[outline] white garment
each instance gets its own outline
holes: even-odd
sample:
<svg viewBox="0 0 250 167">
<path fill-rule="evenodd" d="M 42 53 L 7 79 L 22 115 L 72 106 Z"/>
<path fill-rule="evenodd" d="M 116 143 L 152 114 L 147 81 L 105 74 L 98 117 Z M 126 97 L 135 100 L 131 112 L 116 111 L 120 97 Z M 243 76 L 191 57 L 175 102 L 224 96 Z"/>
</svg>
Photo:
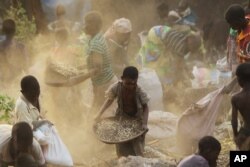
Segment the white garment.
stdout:
<svg viewBox="0 0 250 167">
<path fill-rule="evenodd" d="M 177 167 L 209 167 L 208 161 L 204 158 L 202 156 L 193 154 L 194 155 L 191 155 L 185 158 L 179 163 Z"/>
<path fill-rule="evenodd" d="M 40 114 L 38 109 L 34 106 L 22 95 L 17 99 L 15 107 L 15 123 L 24 121 L 25 122 L 29 123 L 32 127 L 32 122 L 35 121 L 37 121 L 39 118 L 39 114 Z"/>
</svg>

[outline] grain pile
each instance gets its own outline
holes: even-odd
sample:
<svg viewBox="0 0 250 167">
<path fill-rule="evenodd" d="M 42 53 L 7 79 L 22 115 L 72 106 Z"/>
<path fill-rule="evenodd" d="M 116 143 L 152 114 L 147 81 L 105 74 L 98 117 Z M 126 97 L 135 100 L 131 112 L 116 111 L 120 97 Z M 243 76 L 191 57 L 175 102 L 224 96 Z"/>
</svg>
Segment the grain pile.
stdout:
<svg viewBox="0 0 250 167">
<path fill-rule="evenodd" d="M 129 119 L 123 118 L 121 119 L 114 117 L 110 118 L 107 118 L 102 120 L 94 125 L 94 131 L 99 139 L 104 142 L 107 143 L 119 143 L 130 140 L 137 137 L 145 132 L 146 131 L 142 129 L 141 122 L 137 119 Z"/>
</svg>

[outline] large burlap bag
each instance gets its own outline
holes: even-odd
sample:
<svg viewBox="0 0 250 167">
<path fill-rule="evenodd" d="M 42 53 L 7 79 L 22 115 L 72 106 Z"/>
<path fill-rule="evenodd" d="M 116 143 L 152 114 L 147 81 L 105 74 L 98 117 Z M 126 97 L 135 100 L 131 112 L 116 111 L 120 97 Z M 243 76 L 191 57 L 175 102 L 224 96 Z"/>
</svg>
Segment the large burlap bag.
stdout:
<svg viewBox="0 0 250 167">
<path fill-rule="evenodd" d="M 223 95 L 221 92 L 221 88 L 210 93 L 191 106 L 183 113 L 178 121 L 177 128 L 177 145 L 181 148 L 183 152 L 187 153 L 192 153 L 196 148 L 199 140 L 203 137 L 207 135 L 213 135 L 215 124 L 219 111 L 219 107 L 223 99 Z"/>
</svg>

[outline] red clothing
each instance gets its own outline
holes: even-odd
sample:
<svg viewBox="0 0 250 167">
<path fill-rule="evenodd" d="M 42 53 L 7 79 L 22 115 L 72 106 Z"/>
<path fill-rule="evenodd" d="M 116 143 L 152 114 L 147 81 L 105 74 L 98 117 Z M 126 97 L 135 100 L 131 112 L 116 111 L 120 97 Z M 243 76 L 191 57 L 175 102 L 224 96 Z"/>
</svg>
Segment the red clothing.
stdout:
<svg viewBox="0 0 250 167">
<path fill-rule="evenodd" d="M 250 22 L 249 22 L 246 28 L 238 34 L 237 39 L 237 55 L 240 63 L 249 62 L 250 62 Z"/>
</svg>

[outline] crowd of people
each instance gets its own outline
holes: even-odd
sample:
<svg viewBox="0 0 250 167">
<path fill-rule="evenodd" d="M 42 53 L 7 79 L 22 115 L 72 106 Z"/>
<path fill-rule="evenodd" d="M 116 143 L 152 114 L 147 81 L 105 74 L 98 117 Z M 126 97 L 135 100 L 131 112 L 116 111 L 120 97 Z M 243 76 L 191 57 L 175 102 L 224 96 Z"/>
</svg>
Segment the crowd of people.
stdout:
<svg viewBox="0 0 250 167">
<path fill-rule="evenodd" d="M 145 67 L 155 70 L 164 89 L 170 84 L 175 85 L 190 78 L 190 63 L 199 61 L 205 63 L 205 51 L 202 36 L 202 31 L 197 27 L 198 17 L 189 5 L 187 0 L 180 0 L 177 9 L 169 10 L 168 4 L 164 2 L 159 3 L 157 7 L 159 18 L 159 24 L 142 33 L 141 46 L 132 60 L 128 54 L 129 44 L 133 28 L 131 21 L 124 17 L 116 19 L 104 34 L 102 14 L 97 11 L 91 11 L 85 14 L 83 27 L 79 28 L 64 17 L 66 11 L 64 5 L 59 5 L 56 9 L 57 20 L 48 26 L 54 36 L 55 44 L 52 48 L 51 54 L 47 57 L 44 73 L 44 83 L 52 93 L 57 109 L 68 110 L 69 105 L 81 103 L 81 95 L 77 94 L 79 90 L 73 91 L 73 86 L 90 79 L 93 89 L 93 102 L 89 112 L 95 122 L 99 122 L 103 114 L 112 104 L 116 99 L 117 103 L 116 117 L 128 117 L 140 119 L 141 127 L 146 132 L 134 139 L 127 142 L 116 144 L 116 151 L 118 158 L 131 155 L 136 156 L 144 156 L 145 137 L 148 130 L 147 124 L 149 117 L 148 103 L 150 98 L 146 91 L 137 83 L 141 69 Z M 20 81 L 21 93 L 15 104 L 14 124 L 7 140 L 0 144 L 0 167 L 6 167 L 10 165 L 18 167 L 41 167 L 46 166 L 46 160 L 43 155 L 43 149 L 32 135 L 37 121 L 46 119 L 42 116 L 39 98 L 41 91 L 37 76 L 29 75 L 29 69 L 32 65 L 30 52 L 26 46 L 15 39 L 16 25 L 13 19 L 4 19 L 2 26 L 3 39 L 0 37 L 0 80 L 4 83 L 13 83 L 15 78 L 22 76 Z M 224 87 L 222 93 L 230 93 L 237 83 L 241 88 L 240 92 L 232 96 L 232 127 L 236 146 L 239 150 L 250 151 L 250 132 L 249 107 L 248 101 L 250 82 L 249 46 L 250 38 L 249 34 L 250 28 L 248 12 L 241 5 L 233 4 L 226 10 L 225 19 L 231 28 L 228 40 L 228 64 L 235 66 L 231 69 L 235 76 L 231 83 Z M 220 142 L 212 136 L 205 136 L 198 142 L 198 152 L 185 158 L 179 163 L 177 167 L 215 167 L 221 148 Z M 238 131 L 238 114 L 242 115 L 243 123 Z M 83 43 L 78 41 L 78 37 L 83 34 Z M 69 99 L 64 99 L 66 93 L 70 94 Z M 50 121 L 45 122 L 52 125 Z"/>
</svg>

